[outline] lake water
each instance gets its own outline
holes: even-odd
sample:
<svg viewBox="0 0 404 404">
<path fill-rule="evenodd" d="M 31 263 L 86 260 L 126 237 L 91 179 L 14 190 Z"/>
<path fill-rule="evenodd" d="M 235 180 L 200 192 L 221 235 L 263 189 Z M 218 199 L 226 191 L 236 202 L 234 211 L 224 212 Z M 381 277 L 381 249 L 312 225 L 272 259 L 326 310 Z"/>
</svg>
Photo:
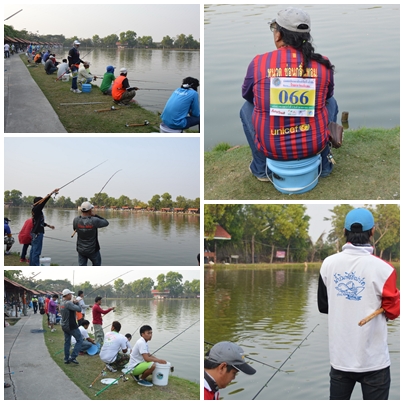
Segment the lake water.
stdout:
<svg viewBox="0 0 404 404">
<path fill-rule="evenodd" d="M 120 333 L 124 335 L 128 333 L 133 334 L 131 344 L 132 348 L 140 337 L 139 330 L 142 325 L 150 325 L 153 330 L 153 337 L 149 343 L 150 353 L 154 352 L 172 339 L 173 340 L 156 353 L 157 357 L 169 361 L 174 367 L 174 371 L 171 375 L 199 383 L 200 376 L 200 322 L 197 322 L 200 317 L 200 299 L 130 299 L 126 300 L 112 299 L 103 299 L 101 308 L 116 307 L 115 312 L 111 312 L 103 317 L 104 333 L 109 332 L 113 321 L 119 321 L 122 326 Z M 85 298 L 85 304 L 94 304 L 95 293 Z M 91 309 L 88 309 L 86 319 L 92 322 Z M 180 332 L 184 332 L 174 339 Z M 93 332 L 90 325 L 89 331 Z"/>
<path fill-rule="evenodd" d="M 109 226 L 98 230 L 98 237 L 101 248 L 102 266 L 182 266 L 186 265 L 193 266 L 197 265 L 197 255 L 200 249 L 200 215 L 137 212 L 123 211 L 100 210 L 95 213 L 109 221 Z M 73 219 L 79 215 L 77 210 L 59 209 L 50 209 L 44 209 L 45 220 L 48 224 L 56 226 L 54 231 L 46 227 L 42 252 L 42 256 L 51 258 L 53 263 L 63 265 L 78 266 L 76 247 L 77 236 L 71 237 L 73 230 Z M 16 241 L 11 250 L 21 252 L 22 247 L 18 242 L 16 234 L 20 231 L 25 220 L 31 216 L 30 208 L 5 208 L 6 215 L 11 221 L 10 225 Z"/>
<path fill-rule="evenodd" d="M 349 128 L 368 127 L 392 128 L 400 124 L 399 108 L 400 104 L 400 52 L 399 39 L 400 5 L 355 5 L 346 4 L 342 5 L 300 5 L 311 17 L 312 35 L 316 52 L 327 56 L 335 66 L 335 96 L 339 105 L 339 122 L 343 111 L 349 111 Z M 239 116 L 239 111 L 244 101 L 241 95 L 241 87 L 249 64 L 255 55 L 275 50 L 272 34 L 267 23 L 285 6 L 278 5 L 252 4 L 244 5 L 226 4 L 228 5 L 205 5 L 205 23 L 204 27 L 205 43 L 204 66 L 205 74 L 205 150 L 209 150 L 220 142 L 226 142 L 232 145 L 247 144 Z"/>
<path fill-rule="evenodd" d="M 206 342 L 214 343 L 225 340 L 234 342 L 242 346 L 246 355 L 277 368 L 281 365 L 310 332 L 315 329 L 302 344 L 258 396 L 258 400 L 327 400 L 329 396 L 329 372 L 330 368 L 328 346 L 328 316 L 319 313 L 317 306 L 318 271 L 299 269 L 277 270 L 209 269 L 205 271 L 204 322 L 204 338 Z M 248 359 L 249 364 L 257 370 L 256 375 L 250 376 L 240 373 L 232 384 L 221 391 L 220 395 L 226 400 L 251 400 L 277 370 Z M 391 361 L 391 374 L 392 380 L 389 399 L 400 400 L 400 318 L 388 323 L 388 342 Z M 360 385 L 356 385 L 352 399 L 362 399 Z M 209 349 L 209 345 L 205 344 L 205 352 Z"/>
<path fill-rule="evenodd" d="M 91 63 L 90 70 L 94 75 L 103 75 L 106 71 L 106 66 L 111 65 L 115 66 L 115 77 L 119 76 L 119 68 L 126 67 L 128 71 L 128 78 L 130 85 L 143 89 L 138 91 L 135 98 L 141 106 L 148 110 L 161 112 L 164 108 L 166 102 L 176 88 L 180 87 L 184 78 L 190 76 L 200 79 L 201 75 L 200 70 L 200 51 L 163 50 L 149 49 L 128 49 L 124 50 L 114 49 L 94 49 L 85 59 Z M 80 52 L 82 56 L 86 55 L 90 50 L 82 48 Z M 99 86 L 103 80 L 98 80 L 93 83 Z M 65 49 L 66 54 L 69 51 Z"/>
</svg>

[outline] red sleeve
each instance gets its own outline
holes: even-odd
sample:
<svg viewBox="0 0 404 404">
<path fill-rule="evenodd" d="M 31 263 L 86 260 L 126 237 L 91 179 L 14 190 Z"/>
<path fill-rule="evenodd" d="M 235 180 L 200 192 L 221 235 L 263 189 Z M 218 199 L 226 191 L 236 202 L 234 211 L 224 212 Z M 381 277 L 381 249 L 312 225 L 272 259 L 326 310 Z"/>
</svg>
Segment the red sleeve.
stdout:
<svg viewBox="0 0 404 404">
<path fill-rule="evenodd" d="M 104 310 L 100 308 L 99 309 L 98 311 L 102 314 L 106 314 L 109 313 L 112 309 L 113 308 L 106 309 L 108 310 Z"/>
<path fill-rule="evenodd" d="M 392 320 L 396 318 L 400 315 L 400 292 L 396 286 L 396 279 L 397 277 L 395 269 L 394 269 L 384 285 L 382 293 L 382 307 L 385 311 L 385 314 L 388 319 Z"/>
</svg>

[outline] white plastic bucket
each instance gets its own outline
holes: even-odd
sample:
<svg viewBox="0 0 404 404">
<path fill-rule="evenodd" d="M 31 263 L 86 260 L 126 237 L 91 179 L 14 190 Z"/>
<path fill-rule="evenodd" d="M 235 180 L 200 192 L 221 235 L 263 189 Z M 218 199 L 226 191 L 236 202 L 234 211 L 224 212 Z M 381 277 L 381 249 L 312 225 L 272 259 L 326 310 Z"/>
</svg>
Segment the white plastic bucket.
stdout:
<svg viewBox="0 0 404 404">
<path fill-rule="evenodd" d="M 63 82 L 69 82 L 70 78 L 70 75 L 68 74 L 64 74 L 61 79 Z"/>
<path fill-rule="evenodd" d="M 168 378 L 171 366 L 172 365 L 168 362 L 164 364 L 157 363 L 152 375 L 152 381 L 154 385 L 161 386 L 166 386 L 168 383 Z"/>
<path fill-rule="evenodd" d="M 51 257 L 43 257 L 39 259 L 40 263 L 40 266 L 50 266 L 51 264 Z"/>
<path fill-rule="evenodd" d="M 174 129 L 170 128 L 163 123 L 161 123 L 160 126 L 160 133 L 182 133 L 182 130 L 180 129 Z"/>
</svg>

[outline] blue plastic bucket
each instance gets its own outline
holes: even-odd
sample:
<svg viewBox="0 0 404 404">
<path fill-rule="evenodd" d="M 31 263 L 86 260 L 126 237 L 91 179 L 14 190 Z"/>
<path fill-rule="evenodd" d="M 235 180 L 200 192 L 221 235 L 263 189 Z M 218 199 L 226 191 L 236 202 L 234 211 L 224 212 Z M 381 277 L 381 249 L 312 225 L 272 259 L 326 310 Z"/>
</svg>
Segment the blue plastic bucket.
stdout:
<svg viewBox="0 0 404 404">
<path fill-rule="evenodd" d="M 89 93 L 91 90 L 91 86 L 92 88 L 91 84 L 82 84 L 82 92 Z"/>
<path fill-rule="evenodd" d="M 319 167 L 321 163 L 321 155 L 317 155 L 312 157 L 300 160 L 283 161 L 266 159 L 268 169 L 273 173 L 269 175 L 270 180 L 272 176 L 272 182 L 276 189 L 282 193 L 289 194 L 298 194 L 310 191 L 312 189 L 317 185 L 319 176 Z"/>
</svg>

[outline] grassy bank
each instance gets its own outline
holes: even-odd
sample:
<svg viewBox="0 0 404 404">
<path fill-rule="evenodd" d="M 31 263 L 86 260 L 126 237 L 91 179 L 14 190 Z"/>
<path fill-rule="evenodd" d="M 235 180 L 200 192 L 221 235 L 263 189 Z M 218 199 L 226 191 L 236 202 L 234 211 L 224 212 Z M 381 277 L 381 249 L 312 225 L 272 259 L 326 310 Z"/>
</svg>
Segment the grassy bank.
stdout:
<svg viewBox="0 0 404 404">
<path fill-rule="evenodd" d="M 29 263 L 24 262 L 20 262 L 20 253 L 16 252 L 13 252 L 9 255 L 4 255 L 4 266 L 25 266 L 25 267 L 29 266 Z M 51 263 L 51 266 L 57 266 L 59 265 L 55 263 Z M 28 253 L 27 258 L 29 258 L 29 254 Z M 30 251 L 29 249 L 28 252 Z"/>
<path fill-rule="evenodd" d="M 78 356 L 79 365 L 71 364 L 65 366 L 63 349 L 64 343 L 64 335 L 60 326 L 56 326 L 56 332 L 51 333 L 43 316 L 43 326 L 46 331 L 44 335 L 45 343 L 52 358 L 64 372 L 90 399 L 109 400 L 183 400 L 199 400 L 200 394 L 200 385 L 174 376 L 169 376 L 169 380 L 167 386 L 154 386 L 151 388 L 146 388 L 139 385 L 135 382 L 131 376 L 127 376 L 129 380 L 125 382 L 121 379 L 117 385 L 113 385 L 96 397 L 95 394 L 106 386 L 99 381 L 104 378 L 117 378 L 123 374 L 119 371 L 115 373 L 107 372 L 106 376 L 101 376 L 94 384 L 92 388 L 89 387 L 104 367 L 106 365 L 100 360 L 99 355 L 91 356 L 88 355 Z"/>
<path fill-rule="evenodd" d="M 99 89 L 99 87 L 94 85 L 90 93 L 73 94 L 70 90 L 71 86 L 71 82 L 55 81 L 57 78 L 57 72 L 51 75 L 46 74 L 42 64 L 36 67 L 31 62 L 30 67 L 27 67 L 31 75 L 48 100 L 59 117 L 60 121 L 69 133 L 142 133 L 159 132 L 159 127 L 161 120 L 158 114 L 147 110 L 134 103 L 129 106 L 118 106 L 113 103 L 112 97 L 103 95 Z M 126 127 L 125 124 L 143 124 L 147 120 L 150 124 L 146 126 L 132 127 Z M 89 102 L 101 104 L 79 105 L 62 105 L 60 104 L 83 103 Z M 117 110 L 104 112 L 94 112 L 97 110 L 106 109 L 110 109 L 113 105 Z M 22 60 L 27 66 L 27 56 L 21 55 Z M 194 131 L 188 130 L 186 131 L 191 133 Z M 132 85 L 136 85 L 133 81 Z"/>
<path fill-rule="evenodd" d="M 246 146 L 232 148 L 228 151 L 222 146 L 217 150 L 206 152 L 204 177 L 205 181 L 205 199 L 212 200 L 305 200 L 309 199 L 320 200 L 400 200 L 400 140 L 400 127 L 390 129 L 361 128 L 357 130 L 345 130 L 343 147 L 333 150 L 333 154 L 336 164 L 331 175 L 326 178 L 320 178 L 316 187 L 307 193 L 290 195 L 281 193 L 275 189 L 272 184 L 258 181 L 248 170 L 251 159 L 250 147 Z"/>
</svg>

